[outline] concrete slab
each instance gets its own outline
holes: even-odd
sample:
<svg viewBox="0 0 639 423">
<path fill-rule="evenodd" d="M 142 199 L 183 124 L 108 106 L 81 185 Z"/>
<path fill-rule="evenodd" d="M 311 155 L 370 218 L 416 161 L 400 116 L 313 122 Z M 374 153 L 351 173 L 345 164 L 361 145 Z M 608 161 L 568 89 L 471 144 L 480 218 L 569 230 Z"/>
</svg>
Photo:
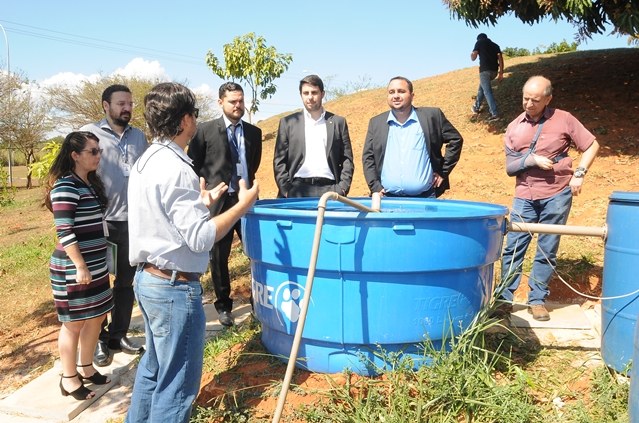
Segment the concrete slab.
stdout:
<svg viewBox="0 0 639 423">
<path fill-rule="evenodd" d="M 128 408 L 135 378 L 136 368 L 140 356 L 113 351 L 113 362 L 108 366 L 97 368 L 102 374 L 110 375 L 110 384 L 99 386 L 87 383 L 88 388 L 96 392 L 96 396 L 90 400 L 78 401 L 70 397 L 64 397 L 60 394 L 58 386 L 61 373 L 59 361 L 55 363 L 54 367 L 0 401 L 0 423 L 56 423 L 73 421 L 75 423 L 89 423 L 104 422 L 125 414 Z M 224 328 L 219 322 L 218 315 L 213 303 L 204 304 L 206 319 L 206 339 L 216 336 Z M 137 344 L 144 344 L 144 323 L 139 307 L 134 307 L 128 336 Z M 247 319 L 251 311 L 251 304 L 238 304 L 232 313 L 236 321 L 239 325 Z"/>
<path fill-rule="evenodd" d="M 550 320 L 545 322 L 534 320 L 531 314 L 528 313 L 527 305 L 515 304 L 513 308 L 513 312 L 510 317 L 510 325 L 514 327 L 527 328 L 562 329 L 575 329 L 588 330 L 592 328 L 592 324 L 578 304 L 567 304 L 545 303 L 550 315 Z"/>
</svg>

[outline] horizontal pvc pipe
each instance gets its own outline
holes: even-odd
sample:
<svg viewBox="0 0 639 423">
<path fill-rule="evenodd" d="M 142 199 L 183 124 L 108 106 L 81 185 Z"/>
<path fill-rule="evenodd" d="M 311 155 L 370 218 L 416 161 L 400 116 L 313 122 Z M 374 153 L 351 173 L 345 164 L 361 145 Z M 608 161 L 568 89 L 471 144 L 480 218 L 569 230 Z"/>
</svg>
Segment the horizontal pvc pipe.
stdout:
<svg viewBox="0 0 639 423">
<path fill-rule="evenodd" d="M 600 227 L 578 226 L 562 225 L 516 222 L 507 221 L 507 231 L 518 232 L 543 233 L 548 234 L 570 235 L 587 236 L 599 237 L 605 240 L 607 233 L 607 225 Z"/>
</svg>

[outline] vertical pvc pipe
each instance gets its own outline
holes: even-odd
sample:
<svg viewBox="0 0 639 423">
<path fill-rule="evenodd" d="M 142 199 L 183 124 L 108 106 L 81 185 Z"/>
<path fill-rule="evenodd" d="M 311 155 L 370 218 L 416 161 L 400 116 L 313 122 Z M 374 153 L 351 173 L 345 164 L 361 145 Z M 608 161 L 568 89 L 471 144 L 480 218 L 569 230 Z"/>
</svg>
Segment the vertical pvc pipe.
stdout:
<svg viewBox="0 0 639 423">
<path fill-rule="evenodd" d="M 365 212 L 374 212 L 379 210 L 374 210 L 349 199 L 341 196 L 334 192 L 326 192 L 320 199 L 318 205 L 318 213 L 313 241 L 310 261 L 305 288 L 305 294 L 300 304 L 300 314 L 296 329 L 284 379 L 282 385 L 275 412 L 272 422 L 279 423 L 282 414 L 293 373 L 303 332 L 312 290 L 314 276 L 316 268 L 319 249 L 326 205 L 329 199 L 337 200 L 343 203 Z"/>
</svg>

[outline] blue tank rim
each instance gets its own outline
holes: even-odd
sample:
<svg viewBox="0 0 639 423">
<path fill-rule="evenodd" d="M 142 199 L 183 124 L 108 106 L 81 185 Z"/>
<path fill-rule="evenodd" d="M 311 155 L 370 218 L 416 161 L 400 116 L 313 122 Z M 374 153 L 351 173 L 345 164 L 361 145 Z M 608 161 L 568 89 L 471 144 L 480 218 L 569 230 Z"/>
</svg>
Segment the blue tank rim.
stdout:
<svg viewBox="0 0 639 423">
<path fill-rule="evenodd" d="M 610 201 L 633 202 L 639 202 L 639 192 L 623 191 L 613 191 L 609 198 Z"/>
<path fill-rule="evenodd" d="M 394 220 L 415 219 L 439 220 L 489 218 L 505 218 L 509 211 L 506 206 L 490 203 L 461 200 L 390 197 L 382 198 L 382 213 L 365 213 L 335 200 L 328 200 L 325 217 L 329 218 L 344 219 L 363 218 L 377 220 L 383 220 L 390 219 Z M 258 200 L 252 208 L 248 211 L 246 215 L 313 218 L 317 216 L 319 197 L 307 197 L 305 198 L 283 198 Z M 436 214 L 419 211 L 404 210 L 400 213 L 384 212 L 390 202 L 395 208 L 405 206 L 414 209 L 418 204 L 429 205 L 440 208 Z M 349 199 L 370 207 L 372 202 L 370 197 L 349 197 Z M 467 211 L 473 211 L 465 215 L 454 213 L 446 212 L 445 208 L 452 209 L 463 208 Z"/>
</svg>

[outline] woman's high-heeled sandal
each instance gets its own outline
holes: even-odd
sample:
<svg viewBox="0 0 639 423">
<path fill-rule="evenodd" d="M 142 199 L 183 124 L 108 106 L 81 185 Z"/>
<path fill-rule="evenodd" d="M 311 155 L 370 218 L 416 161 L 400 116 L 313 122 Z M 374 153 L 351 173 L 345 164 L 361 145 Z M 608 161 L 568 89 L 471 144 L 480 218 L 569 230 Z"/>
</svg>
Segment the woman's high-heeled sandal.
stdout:
<svg viewBox="0 0 639 423">
<path fill-rule="evenodd" d="M 75 373 L 77 374 L 70 376 L 66 376 L 62 375 L 60 381 L 59 385 L 61 393 L 65 397 L 70 395 L 77 400 L 85 400 L 90 399 L 94 397 L 94 392 L 90 390 L 83 385 L 80 379 L 81 384 L 79 388 L 71 392 L 66 391 L 63 386 L 62 381 L 63 378 L 77 378 L 79 374 Z"/>
<path fill-rule="evenodd" d="M 95 373 L 89 377 L 85 377 L 80 374 L 79 375 L 81 381 L 87 380 L 91 382 L 96 385 L 102 385 L 106 384 L 110 382 L 110 379 L 106 376 L 101 374 L 96 370 L 95 369 Z M 83 365 L 77 365 L 77 367 L 86 367 L 93 366 L 92 362 L 91 364 Z"/>
</svg>

